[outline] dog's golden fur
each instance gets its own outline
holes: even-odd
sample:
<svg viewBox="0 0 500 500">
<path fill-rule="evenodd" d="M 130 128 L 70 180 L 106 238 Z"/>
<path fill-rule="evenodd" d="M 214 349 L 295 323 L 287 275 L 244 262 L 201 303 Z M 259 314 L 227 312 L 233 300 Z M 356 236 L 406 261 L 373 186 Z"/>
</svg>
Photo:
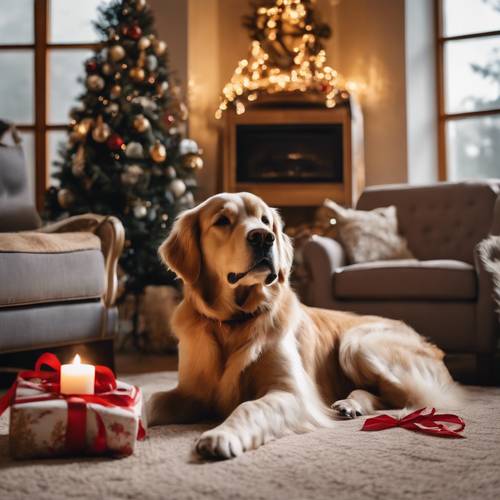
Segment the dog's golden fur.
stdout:
<svg viewBox="0 0 500 500">
<path fill-rule="evenodd" d="M 333 426 L 335 415 L 351 418 L 385 408 L 432 405 L 442 407 L 449 403 L 455 386 L 442 360 L 443 353 L 403 323 L 383 318 L 310 308 L 300 303 L 288 283 L 293 253 L 291 243 L 283 232 L 278 214 L 257 197 L 248 193 L 218 195 L 180 216 L 159 252 L 166 263 L 184 281 L 184 298 L 173 317 L 173 328 L 179 340 L 179 384 L 175 390 L 154 394 L 148 403 L 147 413 L 150 425 L 193 422 L 209 418 L 223 419 L 222 424 L 202 434 L 195 448 L 203 456 L 229 458 L 290 432 L 302 432 L 316 428 Z M 255 228 L 264 234 L 273 233 L 272 266 L 252 270 L 252 251 L 246 237 Z M 244 275 L 237 283 L 231 283 L 227 276 L 232 272 Z"/>
</svg>

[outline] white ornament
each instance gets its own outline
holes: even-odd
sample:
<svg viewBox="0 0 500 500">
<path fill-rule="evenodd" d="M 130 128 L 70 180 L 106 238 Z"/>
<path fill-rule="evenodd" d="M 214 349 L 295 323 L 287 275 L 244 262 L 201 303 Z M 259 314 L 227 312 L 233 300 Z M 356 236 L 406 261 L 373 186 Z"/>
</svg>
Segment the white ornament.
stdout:
<svg viewBox="0 0 500 500">
<path fill-rule="evenodd" d="M 128 158 L 135 159 L 141 159 L 144 157 L 144 153 L 142 144 L 138 142 L 132 141 L 127 145 L 126 150 L 126 155 Z"/>
<path fill-rule="evenodd" d="M 169 189 L 174 195 L 176 198 L 180 198 L 185 192 L 186 190 L 186 186 L 184 182 L 180 179 L 174 179 L 170 184 Z"/>
<path fill-rule="evenodd" d="M 140 204 L 136 204 L 133 209 L 134 216 L 139 219 L 140 219 L 144 218 L 147 214 L 147 209 L 144 205 Z"/>
<path fill-rule="evenodd" d="M 169 179 L 173 179 L 177 176 L 175 168 L 172 166 L 168 166 L 166 169 L 166 175 Z"/>
<path fill-rule="evenodd" d="M 187 139 L 182 139 L 179 144 L 179 154 L 182 155 L 198 153 L 199 148 L 197 144 L 194 140 L 185 138 Z"/>
<path fill-rule="evenodd" d="M 148 55 L 150 56 L 147 56 L 145 65 L 149 72 L 150 70 L 151 72 L 156 70 L 158 66 L 158 62 L 157 58 L 153 55 Z"/>
</svg>

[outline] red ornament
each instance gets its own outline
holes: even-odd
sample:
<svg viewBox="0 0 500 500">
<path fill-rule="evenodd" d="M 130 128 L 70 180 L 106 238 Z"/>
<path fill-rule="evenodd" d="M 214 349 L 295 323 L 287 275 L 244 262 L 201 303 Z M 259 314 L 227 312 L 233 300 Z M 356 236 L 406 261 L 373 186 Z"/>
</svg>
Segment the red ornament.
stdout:
<svg viewBox="0 0 500 500">
<path fill-rule="evenodd" d="M 124 28 L 124 34 L 134 40 L 137 40 L 141 37 L 142 33 L 142 29 L 137 25 L 132 25 L 132 26 Z"/>
<path fill-rule="evenodd" d="M 170 115 L 167 115 L 165 119 L 168 126 L 169 126 L 173 125 L 175 121 L 175 117 L 173 115 L 169 114 Z"/>
<path fill-rule="evenodd" d="M 107 145 L 109 149 L 113 151 L 117 151 L 121 149 L 124 144 L 122 137 L 117 134 L 113 134 L 108 138 L 107 143 Z"/>
<path fill-rule="evenodd" d="M 88 60 L 86 64 L 86 69 L 87 73 L 92 73 L 96 71 L 97 69 L 97 62 L 94 60 Z"/>
</svg>

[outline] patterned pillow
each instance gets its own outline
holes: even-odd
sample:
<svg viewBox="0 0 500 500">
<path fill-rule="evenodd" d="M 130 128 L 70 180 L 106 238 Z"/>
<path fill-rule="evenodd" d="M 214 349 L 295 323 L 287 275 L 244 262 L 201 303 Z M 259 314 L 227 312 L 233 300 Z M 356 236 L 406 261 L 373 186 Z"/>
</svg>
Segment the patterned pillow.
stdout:
<svg viewBox="0 0 500 500">
<path fill-rule="evenodd" d="M 326 198 L 324 205 L 331 210 L 332 216 L 336 219 L 340 241 L 347 255 L 348 260 L 351 264 L 381 260 L 406 259 L 414 259 L 413 255 L 408 248 L 406 239 L 398 234 L 398 224 L 396 207 L 392 206 L 377 208 L 370 211 L 357 210 L 345 208 Z"/>
</svg>

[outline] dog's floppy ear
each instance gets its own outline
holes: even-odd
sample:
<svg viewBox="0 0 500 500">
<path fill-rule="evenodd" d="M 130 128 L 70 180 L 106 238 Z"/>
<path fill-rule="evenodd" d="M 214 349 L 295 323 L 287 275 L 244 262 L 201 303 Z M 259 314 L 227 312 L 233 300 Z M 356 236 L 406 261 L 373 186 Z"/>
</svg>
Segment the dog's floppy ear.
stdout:
<svg viewBox="0 0 500 500">
<path fill-rule="evenodd" d="M 201 267 L 201 256 L 199 232 L 198 212 L 195 208 L 182 213 L 175 222 L 169 235 L 160 247 L 158 252 L 164 263 L 182 279 L 185 283 L 194 284 L 199 278 Z"/>
<path fill-rule="evenodd" d="M 273 227 L 275 235 L 277 239 L 277 244 L 279 255 L 280 268 L 279 271 L 283 278 L 287 278 L 290 273 L 292 267 L 294 251 L 291 239 L 283 232 L 283 223 L 278 211 L 272 207 L 271 209 L 273 220 Z"/>
</svg>

